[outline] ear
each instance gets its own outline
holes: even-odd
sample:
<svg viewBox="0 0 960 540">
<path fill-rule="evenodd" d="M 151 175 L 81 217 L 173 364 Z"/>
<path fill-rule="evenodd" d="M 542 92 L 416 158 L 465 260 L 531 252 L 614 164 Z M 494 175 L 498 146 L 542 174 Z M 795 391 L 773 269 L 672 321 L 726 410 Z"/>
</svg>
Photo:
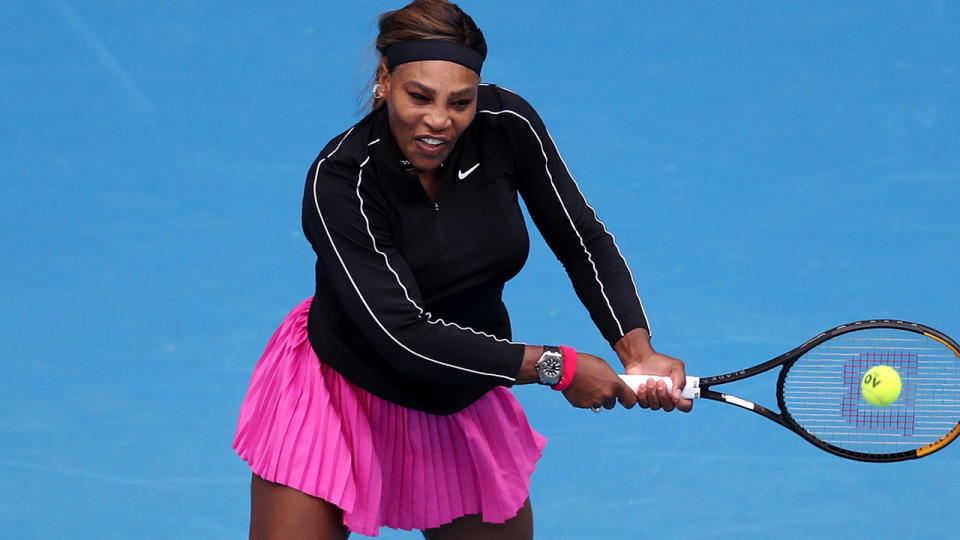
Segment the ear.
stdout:
<svg viewBox="0 0 960 540">
<path fill-rule="evenodd" d="M 386 58 L 382 58 L 377 68 L 377 74 L 376 78 L 377 82 L 382 85 L 384 95 L 389 94 L 390 90 L 391 75 L 387 66 Z"/>
</svg>

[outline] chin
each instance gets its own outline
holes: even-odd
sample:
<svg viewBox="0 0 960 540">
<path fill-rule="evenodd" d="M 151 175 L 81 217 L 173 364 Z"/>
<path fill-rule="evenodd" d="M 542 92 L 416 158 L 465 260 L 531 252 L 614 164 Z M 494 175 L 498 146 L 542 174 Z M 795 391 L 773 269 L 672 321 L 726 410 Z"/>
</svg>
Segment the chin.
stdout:
<svg viewBox="0 0 960 540">
<path fill-rule="evenodd" d="M 412 161 L 412 165 L 417 169 L 423 171 L 427 171 L 439 169 L 443 162 L 448 156 L 441 156 L 443 157 L 421 159 L 414 161 Z"/>
</svg>

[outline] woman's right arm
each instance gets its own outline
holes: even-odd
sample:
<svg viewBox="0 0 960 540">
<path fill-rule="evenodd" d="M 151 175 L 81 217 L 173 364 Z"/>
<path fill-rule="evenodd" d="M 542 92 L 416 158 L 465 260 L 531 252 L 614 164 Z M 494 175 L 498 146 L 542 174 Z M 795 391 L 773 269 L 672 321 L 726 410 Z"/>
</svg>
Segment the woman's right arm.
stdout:
<svg viewBox="0 0 960 540">
<path fill-rule="evenodd" d="M 625 408 L 632 408 L 637 402 L 637 395 L 621 381 L 606 361 L 588 353 L 578 352 L 576 371 L 571 385 L 563 391 L 564 397 L 576 408 L 590 408 L 596 406 L 603 406 L 609 409 L 613 408 L 618 400 Z M 533 346 L 526 346 L 522 364 L 517 376 L 517 384 L 526 384 L 538 382 L 539 378 L 536 369 L 536 364 L 543 352 L 543 347 Z"/>
</svg>

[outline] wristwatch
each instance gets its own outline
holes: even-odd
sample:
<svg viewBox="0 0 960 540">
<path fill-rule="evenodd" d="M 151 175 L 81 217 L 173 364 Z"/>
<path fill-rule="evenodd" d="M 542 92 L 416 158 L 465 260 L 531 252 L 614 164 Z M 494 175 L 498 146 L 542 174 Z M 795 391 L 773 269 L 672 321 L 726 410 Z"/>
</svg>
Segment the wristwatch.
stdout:
<svg viewBox="0 0 960 540">
<path fill-rule="evenodd" d="M 544 346 L 542 354 L 536 364 L 536 370 L 538 374 L 540 384 L 553 386 L 560 382 L 563 372 L 563 356 L 562 352 L 558 347 L 550 346 Z"/>
</svg>

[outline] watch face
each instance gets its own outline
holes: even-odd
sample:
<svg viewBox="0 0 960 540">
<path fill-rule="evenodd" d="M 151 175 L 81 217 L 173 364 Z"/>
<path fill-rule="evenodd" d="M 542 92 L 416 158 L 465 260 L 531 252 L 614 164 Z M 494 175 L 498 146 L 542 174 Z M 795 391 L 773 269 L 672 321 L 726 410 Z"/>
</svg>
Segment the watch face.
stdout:
<svg viewBox="0 0 960 540">
<path fill-rule="evenodd" d="M 559 359 L 552 357 L 548 357 L 543 360 L 542 373 L 549 379 L 559 378 L 562 372 L 562 367 Z"/>
</svg>

